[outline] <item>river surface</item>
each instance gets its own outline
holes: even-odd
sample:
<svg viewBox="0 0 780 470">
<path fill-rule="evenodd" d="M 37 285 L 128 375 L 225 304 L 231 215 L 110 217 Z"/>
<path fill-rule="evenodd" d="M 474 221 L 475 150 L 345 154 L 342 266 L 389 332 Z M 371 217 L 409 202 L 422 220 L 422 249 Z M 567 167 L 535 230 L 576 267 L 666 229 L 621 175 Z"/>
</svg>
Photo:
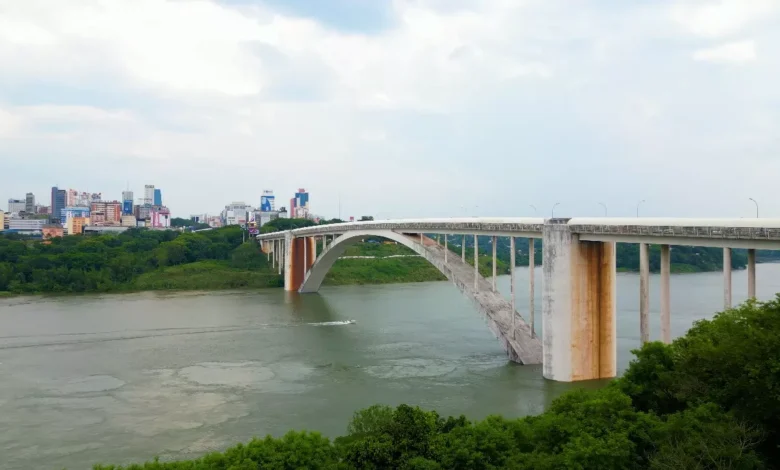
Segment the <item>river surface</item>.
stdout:
<svg viewBox="0 0 780 470">
<path fill-rule="evenodd" d="M 18 298 L 0 301 L 0 469 L 85 469 L 96 463 L 129 463 L 159 456 L 164 459 L 193 457 L 265 434 L 279 435 L 291 429 L 319 430 L 330 436 L 342 435 L 354 410 L 377 403 L 419 405 L 446 414 L 463 414 L 476 419 L 492 414 L 515 416 L 540 413 L 557 395 L 573 387 L 600 387 L 600 382 L 566 384 L 544 381 L 540 366 L 518 366 L 507 361 L 499 345 L 468 301 L 448 281 L 400 285 L 324 287 L 319 294 L 291 295 L 280 290 L 204 293 L 153 293 L 51 298 Z M 672 279 L 672 329 L 675 336 L 683 334 L 694 320 L 709 317 L 722 307 L 722 273 L 674 275 Z M 631 358 L 630 350 L 639 344 L 638 275 L 618 274 L 619 367 L 624 370 Z M 759 298 L 768 299 L 780 290 L 780 264 L 760 264 L 757 269 Z M 518 309 L 526 313 L 528 269 L 517 269 Z M 652 277 L 652 338 L 659 338 L 658 277 Z M 734 272 L 734 303 L 746 299 L 746 271 Z M 537 281 L 537 331 L 541 333 L 541 281 Z M 509 293 L 509 277 L 499 278 L 500 291 Z"/>
</svg>

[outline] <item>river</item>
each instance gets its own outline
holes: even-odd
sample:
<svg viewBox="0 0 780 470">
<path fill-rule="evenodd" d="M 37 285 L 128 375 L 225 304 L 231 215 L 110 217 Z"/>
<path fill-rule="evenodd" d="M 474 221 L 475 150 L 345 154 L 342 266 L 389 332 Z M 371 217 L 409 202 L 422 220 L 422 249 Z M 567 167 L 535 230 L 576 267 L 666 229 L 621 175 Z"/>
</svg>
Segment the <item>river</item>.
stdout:
<svg viewBox="0 0 780 470">
<path fill-rule="evenodd" d="M 540 366 L 520 366 L 507 362 L 502 350 L 468 300 L 447 282 L 395 285 L 326 287 L 317 295 L 291 295 L 282 291 L 161 293 L 49 298 L 14 298 L 0 301 L 0 469 L 84 469 L 95 463 L 125 463 L 160 457 L 164 459 L 193 457 L 265 434 L 279 435 L 291 429 L 319 430 L 330 436 L 342 435 L 354 410 L 376 403 L 418 405 L 447 414 L 463 414 L 476 419 L 492 414 L 519 416 L 540 413 L 553 398 L 573 387 L 599 387 L 603 383 L 565 384 L 542 380 Z M 695 319 L 707 318 L 722 307 L 722 273 L 673 275 L 671 286 L 673 335 L 683 334 Z M 618 307 L 619 367 L 624 370 L 631 357 L 629 350 L 639 345 L 638 275 L 618 274 Z M 768 299 L 780 290 L 780 264 L 760 264 L 757 269 L 759 298 Z M 658 277 L 652 276 L 652 338 L 659 338 Z M 518 309 L 526 311 L 528 269 L 517 269 Z M 734 303 L 746 299 L 746 271 L 734 272 Z M 541 283 L 537 281 L 537 331 L 541 332 Z M 499 278 L 500 291 L 509 293 L 509 277 Z"/>
</svg>

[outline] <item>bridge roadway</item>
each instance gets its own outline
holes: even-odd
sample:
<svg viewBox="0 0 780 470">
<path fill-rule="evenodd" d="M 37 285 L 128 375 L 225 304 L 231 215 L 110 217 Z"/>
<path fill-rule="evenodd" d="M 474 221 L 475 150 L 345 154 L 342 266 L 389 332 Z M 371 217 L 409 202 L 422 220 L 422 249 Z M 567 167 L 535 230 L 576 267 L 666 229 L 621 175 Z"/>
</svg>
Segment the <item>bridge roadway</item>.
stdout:
<svg viewBox="0 0 780 470">
<path fill-rule="evenodd" d="M 780 219 L 578 218 L 565 219 L 517 218 L 440 218 L 372 221 L 324 225 L 258 235 L 258 240 L 285 278 L 285 289 L 303 292 L 316 292 L 329 269 L 348 246 L 368 236 L 380 236 L 404 244 L 427 259 L 473 301 L 505 348 L 510 359 L 525 364 L 543 363 L 543 375 L 551 380 L 570 381 L 615 377 L 616 373 L 616 347 L 615 298 L 616 259 L 615 242 L 636 243 L 640 245 L 640 335 L 643 342 L 649 341 L 649 244 L 661 245 L 660 301 L 662 341 L 670 342 L 670 245 L 722 247 L 724 251 L 724 308 L 731 308 L 731 249 L 738 248 L 748 249 L 748 292 L 755 297 L 755 249 L 780 249 Z M 492 236 L 494 248 L 496 237 L 509 237 L 513 247 L 516 238 L 543 239 L 543 341 L 534 336 L 533 258 L 530 263 L 530 299 L 525 322 L 515 308 L 515 283 L 512 275 L 512 301 L 507 303 L 495 290 L 495 268 L 492 282 L 481 277 L 476 269 L 465 262 L 465 249 L 459 258 L 445 247 L 453 237 L 462 244 L 467 236 Z M 444 248 L 424 235 L 444 235 Z M 317 256 L 317 238 L 322 239 L 325 250 Z"/>
</svg>

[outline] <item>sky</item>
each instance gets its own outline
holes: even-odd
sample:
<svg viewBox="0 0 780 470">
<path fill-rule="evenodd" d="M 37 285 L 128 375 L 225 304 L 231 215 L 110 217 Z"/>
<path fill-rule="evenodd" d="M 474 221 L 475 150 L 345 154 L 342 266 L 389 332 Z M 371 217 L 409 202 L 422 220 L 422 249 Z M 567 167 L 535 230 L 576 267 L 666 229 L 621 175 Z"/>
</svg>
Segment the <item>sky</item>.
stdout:
<svg viewBox="0 0 780 470">
<path fill-rule="evenodd" d="M 754 217 L 758 200 L 762 216 L 780 218 L 780 0 L 67 0 L 0 0 L 0 199 L 21 198 L 30 191 L 48 205 L 51 186 L 103 193 L 104 198 L 119 199 L 127 186 L 141 198 L 144 184 L 156 184 L 175 217 L 217 212 L 234 200 L 258 205 L 263 189 L 273 189 L 279 205 L 287 205 L 298 187 L 309 190 L 313 213 L 329 217 L 372 215 L 379 218 L 474 216 L 549 216 L 556 202 L 555 216 L 601 216 L 606 204 L 609 216 L 634 216 L 641 200 L 641 216 Z"/>
</svg>

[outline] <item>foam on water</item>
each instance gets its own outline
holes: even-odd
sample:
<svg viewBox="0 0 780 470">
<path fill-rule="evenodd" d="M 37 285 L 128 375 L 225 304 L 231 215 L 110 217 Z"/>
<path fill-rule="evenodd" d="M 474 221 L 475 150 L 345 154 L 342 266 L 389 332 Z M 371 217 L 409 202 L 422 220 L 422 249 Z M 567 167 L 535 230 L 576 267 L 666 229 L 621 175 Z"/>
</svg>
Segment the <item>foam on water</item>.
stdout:
<svg viewBox="0 0 780 470">
<path fill-rule="evenodd" d="M 344 321 L 335 321 L 327 322 L 309 323 L 306 325 L 313 326 L 340 326 L 352 324 L 354 324 L 357 322 L 354 320 L 346 320 Z"/>
</svg>

